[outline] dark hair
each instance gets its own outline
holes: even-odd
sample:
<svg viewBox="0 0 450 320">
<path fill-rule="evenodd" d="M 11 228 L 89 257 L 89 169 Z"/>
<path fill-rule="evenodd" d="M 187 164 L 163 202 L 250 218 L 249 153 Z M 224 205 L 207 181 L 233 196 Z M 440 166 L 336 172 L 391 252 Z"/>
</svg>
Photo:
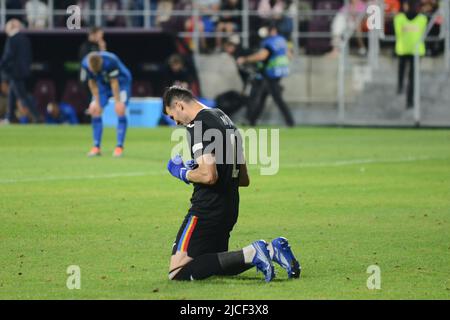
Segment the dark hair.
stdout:
<svg viewBox="0 0 450 320">
<path fill-rule="evenodd" d="M 182 87 L 178 86 L 172 86 L 168 88 L 166 88 L 166 89 L 163 96 L 163 110 L 164 114 L 168 114 L 166 112 L 166 107 L 170 108 L 174 100 L 180 100 L 186 102 L 190 102 L 194 100 L 195 100 L 195 98 L 191 91 Z"/>
</svg>

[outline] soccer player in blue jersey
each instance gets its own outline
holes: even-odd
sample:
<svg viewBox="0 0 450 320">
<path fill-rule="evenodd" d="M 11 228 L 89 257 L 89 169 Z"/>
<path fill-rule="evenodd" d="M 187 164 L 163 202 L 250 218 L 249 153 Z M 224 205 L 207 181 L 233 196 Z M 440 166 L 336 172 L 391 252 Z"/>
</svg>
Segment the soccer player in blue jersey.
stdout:
<svg viewBox="0 0 450 320">
<path fill-rule="evenodd" d="M 112 156 L 117 157 L 122 157 L 127 127 L 126 108 L 130 98 L 132 77 L 128 69 L 115 54 L 104 51 L 101 52 L 92 52 L 85 57 L 82 62 L 82 69 L 86 72 L 89 86 L 93 99 L 89 107 L 89 112 L 92 117 L 93 138 L 94 142 L 91 150 L 87 155 L 91 157 L 101 155 L 101 142 L 103 129 L 102 118 L 102 113 L 104 108 L 107 104 L 109 99 L 113 97 L 115 102 L 115 111 L 118 116 L 117 135 L 117 145 Z"/>
</svg>

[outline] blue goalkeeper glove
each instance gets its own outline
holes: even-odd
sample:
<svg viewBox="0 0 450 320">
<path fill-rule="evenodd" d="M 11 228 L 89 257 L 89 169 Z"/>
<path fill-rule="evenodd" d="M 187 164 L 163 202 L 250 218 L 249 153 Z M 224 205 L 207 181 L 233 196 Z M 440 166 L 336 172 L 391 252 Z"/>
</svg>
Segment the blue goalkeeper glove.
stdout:
<svg viewBox="0 0 450 320">
<path fill-rule="evenodd" d="M 168 161 L 167 168 L 171 175 L 183 181 L 188 184 L 190 183 L 186 175 L 188 170 L 191 170 L 187 168 L 186 168 L 180 155 L 178 155 Z"/>
<path fill-rule="evenodd" d="M 185 167 L 189 170 L 194 170 L 198 168 L 198 165 L 195 160 L 188 160 L 187 162 L 186 160 Z"/>
</svg>

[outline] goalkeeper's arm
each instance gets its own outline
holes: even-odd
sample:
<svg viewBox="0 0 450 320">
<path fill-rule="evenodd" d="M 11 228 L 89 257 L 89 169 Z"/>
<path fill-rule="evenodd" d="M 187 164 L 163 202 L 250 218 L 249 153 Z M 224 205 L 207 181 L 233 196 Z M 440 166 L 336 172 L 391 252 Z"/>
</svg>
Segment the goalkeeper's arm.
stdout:
<svg viewBox="0 0 450 320">
<path fill-rule="evenodd" d="M 195 170 L 189 170 L 186 175 L 186 177 L 190 182 L 208 185 L 213 185 L 217 182 L 218 178 L 217 168 L 216 167 L 216 163 L 214 155 L 210 154 L 204 154 L 196 159 L 198 166 Z"/>
</svg>

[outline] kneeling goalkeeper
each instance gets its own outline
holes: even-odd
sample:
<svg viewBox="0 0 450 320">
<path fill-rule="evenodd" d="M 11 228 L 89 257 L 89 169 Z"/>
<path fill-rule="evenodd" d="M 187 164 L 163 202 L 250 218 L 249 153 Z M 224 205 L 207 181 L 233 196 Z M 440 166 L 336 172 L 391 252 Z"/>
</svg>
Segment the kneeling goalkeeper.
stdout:
<svg viewBox="0 0 450 320">
<path fill-rule="evenodd" d="M 238 160 L 238 154 L 242 149 L 242 140 L 237 138 L 238 132 L 232 121 L 220 109 L 210 109 L 198 102 L 190 91 L 183 88 L 174 86 L 167 89 L 163 97 L 164 113 L 170 116 L 174 121 L 187 127 L 192 159 L 185 164 L 179 155 L 168 161 L 167 168 L 171 174 L 185 183 L 194 185 L 194 191 L 191 200 L 191 206 L 180 228 L 173 247 L 169 271 L 169 280 L 199 280 L 214 276 L 230 276 L 239 274 L 253 267 L 263 272 L 266 282 L 271 281 L 275 276 L 272 260 L 281 265 L 287 272 L 289 278 L 299 278 L 301 268 L 293 254 L 287 240 L 281 236 L 269 243 L 263 240 L 256 241 L 239 251 L 228 252 L 230 234 L 238 218 L 239 202 L 239 187 L 248 187 L 250 182 L 246 164 Z M 220 133 L 221 139 L 211 139 L 211 134 Z M 222 140 L 219 145 L 216 140 Z"/>
</svg>

